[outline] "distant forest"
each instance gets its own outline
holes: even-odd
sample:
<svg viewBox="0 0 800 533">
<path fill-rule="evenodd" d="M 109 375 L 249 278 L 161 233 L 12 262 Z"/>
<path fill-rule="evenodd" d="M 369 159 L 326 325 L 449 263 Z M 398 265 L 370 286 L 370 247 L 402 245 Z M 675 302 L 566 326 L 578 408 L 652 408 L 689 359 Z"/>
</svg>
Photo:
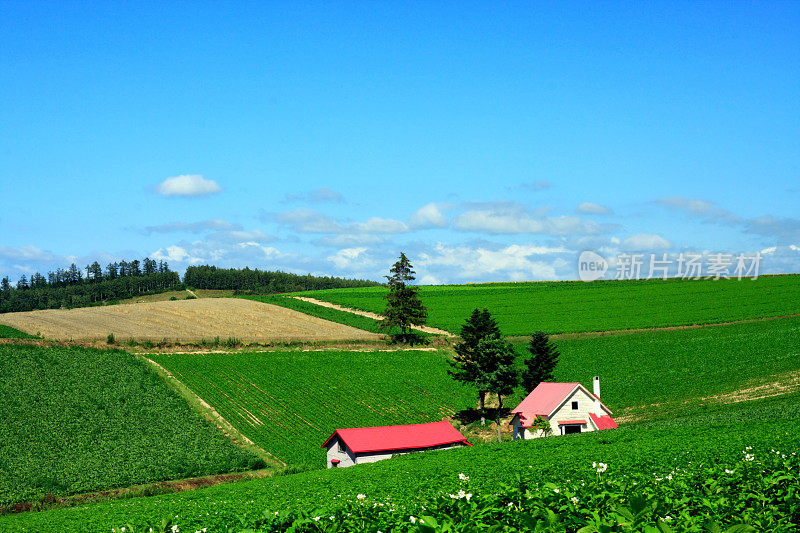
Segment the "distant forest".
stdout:
<svg viewBox="0 0 800 533">
<path fill-rule="evenodd" d="M 347 279 L 335 277 L 321 277 L 309 275 L 299 275 L 277 271 L 264 271 L 249 268 L 239 269 L 232 268 L 227 269 L 205 265 L 188 267 L 184 276 L 184 282 L 187 286 L 204 289 L 225 289 L 243 292 L 264 294 L 313 290 L 375 286 L 381 283 L 368 280 L 354 279 Z"/>
<path fill-rule="evenodd" d="M 96 261 L 82 269 L 73 264 L 67 269 L 59 269 L 44 276 L 37 272 L 29 278 L 23 274 L 14 287 L 7 276 L 0 280 L 0 313 L 44 309 L 86 307 L 145 294 L 152 294 L 189 287 L 201 289 L 226 289 L 243 293 L 264 294 L 335 288 L 343 288 L 381 285 L 374 281 L 304 275 L 248 269 L 225 269 L 207 265 L 188 267 L 182 284 L 179 274 L 171 270 L 166 262 L 146 258 L 142 260 L 122 261 L 108 264 L 105 269 Z"/>
<path fill-rule="evenodd" d="M 85 267 L 85 273 L 73 263 L 68 269 L 59 269 L 44 276 L 37 272 L 28 279 L 24 274 L 18 281 L 16 287 L 12 287 L 9 278 L 5 277 L 0 280 L 0 312 L 26 311 L 44 309 L 84 307 L 99 304 L 105 301 L 161 292 L 181 287 L 180 276 L 175 272 L 170 270 L 166 262 L 145 258 L 144 260 L 122 261 L 108 264 L 104 270 L 97 261 Z"/>
</svg>

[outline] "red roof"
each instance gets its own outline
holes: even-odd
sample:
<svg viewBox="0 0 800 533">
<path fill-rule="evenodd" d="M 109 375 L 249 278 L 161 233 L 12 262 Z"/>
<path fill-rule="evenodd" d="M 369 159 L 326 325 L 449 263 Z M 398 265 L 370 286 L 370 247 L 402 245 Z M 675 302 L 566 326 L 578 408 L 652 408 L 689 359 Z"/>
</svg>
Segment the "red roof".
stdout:
<svg viewBox="0 0 800 533">
<path fill-rule="evenodd" d="M 447 420 L 430 423 L 375 427 L 342 429 L 336 430 L 325 442 L 321 448 L 325 448 L 337 435 L 353 453 L 362 453 L 408 449 L 418 449 L 461 442 L 467 445 L 472 446 Z"/>
<path fill-rule="evenodd" d="M 599 417 L 594 414 L 595 413 L 590 413 L 590 417 L 595 424 L 597 426 L 598 430 L 611 429 L 617 428 L 618 426 L 611 416 L 606 415 Z"/>
<path fill-rule="evenodd" d="M 594 395 L 579 383 L 575 382 L 569 383 L 562 383 L 542 382 L 511 412 L 520 415 L 521 421 L 528 420 L 532 421 L 537 416 L 549 417 L 558 406 L 562 404 L 573 391 L 577 388 L 581 388 L 588 394 L 594 398 Z M 608 412 L 612 412 L 601 402 L 602 407 Z"/>
<path fill-rule="evenodd" d="M 577 424 L 586 424 L 586 420 L 568 420 L 566 421 L 558 421 L 558 424 L 562 425 Z"/>
</svg>

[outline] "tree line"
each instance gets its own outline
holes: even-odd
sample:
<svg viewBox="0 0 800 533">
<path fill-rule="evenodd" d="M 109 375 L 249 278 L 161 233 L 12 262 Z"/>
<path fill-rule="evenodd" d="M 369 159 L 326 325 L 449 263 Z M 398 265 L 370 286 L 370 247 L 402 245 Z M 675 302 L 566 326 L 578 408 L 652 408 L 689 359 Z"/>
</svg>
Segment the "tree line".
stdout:
<svg viewBox="0 0 800 533">
<path fill-rule="evenodd" d="M 299 275 L 280 271 L 263 271 L 258 269 L 242 268 L 220 268 L 208 265 L 188 267 L 183 280 L 187 286 L 202 289 L 233 290 L 248 293 L 271 293 L 294 292 L 339 288 L 348 288 L 372 286 L 376 286 L 381 284 L 373 281 L 357 279 L 348 279 L 326 276 Z"/>
<path fill-rule="evenodd" d="M 69 268 L 48 272 L 47 277 L 37 272 L 28 278 L 24 273 L 13 287 L 7 275 L 0 280 L 0 312 L 28 311 L 40 309 L 70 308 L 96 305 L 104 301 L 131 297 L 143 294 L 162 292 L 180 287 L 181 282 L 178 274 L 170 269 L 166 262 L 146 258 L 142 261 L 137 260 L 112 262 L 103 269 L 97 261 L 80 270 L 74 262 Z"/>
</svg>

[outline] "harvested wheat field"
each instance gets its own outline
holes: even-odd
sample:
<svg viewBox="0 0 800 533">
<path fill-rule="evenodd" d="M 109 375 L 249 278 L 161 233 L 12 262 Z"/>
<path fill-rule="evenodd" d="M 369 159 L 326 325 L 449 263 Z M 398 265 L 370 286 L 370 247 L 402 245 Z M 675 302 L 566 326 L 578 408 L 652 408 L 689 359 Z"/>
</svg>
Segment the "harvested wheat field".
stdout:
<svg viewBox="0 0 800 533">
<path fill-rule="evenodd" d="M 237 298 L 210 298 L 204 299 L 156 302 L 63 310 L 46 310 L 0 314 L 0 322 L 26 332 L 60 340 L 93 340 L 104 339 L 112 332 L 117 339 L 157 340 L 166 339 L 173 341 L 188 342 L 219 337 L 223 340 L 232 337 L 245 341 L 327 340 L 378 339 L 379 335 L 325 320 L 278 306 Z"/>
</svg>

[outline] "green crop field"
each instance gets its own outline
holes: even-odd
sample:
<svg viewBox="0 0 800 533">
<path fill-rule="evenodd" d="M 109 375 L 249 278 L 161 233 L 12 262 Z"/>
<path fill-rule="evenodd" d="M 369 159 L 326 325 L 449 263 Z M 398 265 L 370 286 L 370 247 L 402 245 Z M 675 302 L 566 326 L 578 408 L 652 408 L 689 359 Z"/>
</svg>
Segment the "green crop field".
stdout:
<svg viewBox="0 0 800 533">
<path fill-rule="evenodd" d="M 260 460 L 232 444 L 218 430 L 191 411 L 185 400 L 172 390 L 140 361 L 123 351 L 74 348 L 48 348 L 18 345 L 0 345 L 0 502 L 0 506 L 39 499 L 48 494 L 57 496 L 126 486 L 146 482 L 249 469 L 260 466 Z"/>
<path fill-rule="evenodd" d="M 275 352 L 195 355 L 154 355 L 153 359 L 212 406 L 228 421 L 255 443 L 287 463 L 322 467 L 326 459 L 320 445 L 337 428 L 386 425 L 435 421 L 474 404 L 474 395 L 470 390 L 455 383 L 445 374 L 448 366 L 441 352 L 421 351 L 361 352 L 320 351 L 279 351 Z"/>
<path fill-rule="evenodd" d="M 179 355 L 156 354 L 153 359 L 219 411 L 221 415 L 255 443 L 287 463 L 323 466 L 320 443 L 336 428 L 432 421 L 475 405 L 475 390 L 457 383 L 449 377 L 446 351 L 354 352 L 326 351 L 292 351 L 235 354 Z M 641 420 L 674 415 L 674 411 L 698 409 L 698 398 L 733 393 L 779 379 L 785 374 L 800 371 L 800 317 L 678 330 L 636 332 L 618 335 L 560 340 L 557 344 L 562 354 L 554 379 L 558 381 L 579 381 L 591 389 L 591 376 L 600 374 L 603 399 L 614 412 Z M 512 407 L 530 391 L 519 390 L 504 403 Z M 521 362 L 527 355 L 525 343 L 516 344 Z"/>
<path fill-rule="evenodd" d="M 419 293 L 429 312 L 428 325 L 457 333 L 473 309 L 486 307 L 495 316 L 504 335 L 514 336 L 528 335 L 537 330 L 553 333 L 597 331 L 723 322 L 800 313 L 800 275 L 763 276 L 756 280 L 635 280 L 591 282 L 544 282 L 438 286 L 421 286 Z M 348 307 L 380 313 L 385 308 L 384 287 L 304 291 L 302 295 Z"/>
<path fill-rule="evenodd" d="M 591 390 L 593 375 L 601 376 L 601 395 L 612 410 L 619 414 L 631 414 L 639 418 L 661 417 L 677 409 L 682 410 L 695 409 L 698 403 L 692 399 L 717 395 L 734 394 L 777 381 L 794 382 L 796 389 L 800 388 L 800 316 L 746 323 L 673 330 L 648 331 L 560 340 L 556 341 L 561 354 L 555 373 L 554 381 L 579 381 Z M 530 356 L 525 343 L 515 344 L 521 358 Z M 768 389 L 752 391 L 751 397 L 769 393 Z M 520 391 L 509 403 L 522 399 L 525 391 Z"/>
<path fill-rule="evenodd" d="M 240 295 L 235 297 L 237 297 L 276 305 L 318 317 L 330 321 L 339 323 L 375 333 L 385 333 L 385 331 L 381 331 L 379 327 L 379 322 L 371 318 L 336 309 L 321 306 L 308 302 L 278 295 Z"/>
<path fill-rule="evenodd" d="M 0 324 L 0 339 L 12 339 L 16 338 L 23 339 L 32 339 L 37 337 L 21 331 L 6 325 Z"/>
<path fill-rule="evenodd" d="M 705 531 L 702 524 L 707 517 L 725 526 L 741 522 L 747 514 L 752 522 L 784 519 L 784 526 L 760 531 L 797 531 L 785 525 L 794 518 L 787 512 L 792 507 L 799 512 L 794 495 L 798 489 L 797 453 L 800 448 L 800 402 L 796 396 L 719 407 L 718 411 L 675 419 L 668 423 L 640 423 L 616 430 L 574 436 L 478 446 L 454 450 L 411 455 L 348 469 L 306 472 L 289 476 L 241 482 L 191 492 L 112 502 L 22 515 L 0 516 L 0 530 L 10 532 L 107 532 L 130 524 L 144 532 L 143 526 L 169 520 L 181 531 L 225 532 L 227 525 L 238 531 L 247 525 L 261 525 L 290 510 L 310 517 L 304 531 L 316 531 L 313 517 L 335 518 L 335 522 L 365 519 L 399 523 L 397 531 L 417 531 L 409 517 L 448 511 L 447 502 L 467 505 L 457 516 L 483 521 L 492 519 L 495 515 L 473 515 L 485 499 L 494 504 L 493 512 L 510 512 L 516 516 L 525 502 L 538 502 L 548 494 L 547 506 L 566 519 L 569 515 L 589 521 L 592 511 L 612 516 L 618 499 L 630 506 L 629 498 L 642 495 L 657 504 L 658 517 L 670 516 L 676 531 Z M 472 502 L 448 497 L 464 489 L 475 496 Z M 493 493 L 517 499 L 512 507 L 490 498 Z M 595 461 L 609 465 L 602 476 L 596 473 Z M 530 488 L 518 494 L 520 481 Z M 353 530 L 366 531 L 367 525 L 357 525 Z M 282 529 L 265 527 L 264 531 L 286 531 Z M 580 500 L 570 508 L 571 496 Z M 463 472 L 470 481 L 458 479 Z M 761 482 L 756 489 L 742 490 Z M 785 460 L 770 449 L 787 456 Z"/>
</svg>

